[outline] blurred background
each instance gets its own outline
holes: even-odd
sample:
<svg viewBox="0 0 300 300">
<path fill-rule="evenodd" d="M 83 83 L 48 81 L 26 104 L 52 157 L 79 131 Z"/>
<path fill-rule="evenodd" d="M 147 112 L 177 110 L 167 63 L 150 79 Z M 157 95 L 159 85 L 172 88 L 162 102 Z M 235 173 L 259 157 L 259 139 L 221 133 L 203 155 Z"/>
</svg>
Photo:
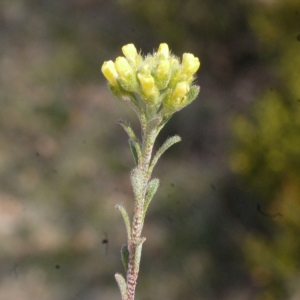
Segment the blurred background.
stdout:
<svg viewBox="0 0 300 300">
<path fill-rule="evenodd" d="M 113 274 L 123 271 L 119 248 L 126 242 L 126 233 L 121 214 L 114 208 L 116 203 L 123 203 L 131 213 L 133 205 L 129 174 L 134 165 L 125 133 L 115 122 L 118 118 L 128 119 L 135 129 L 139 129 L 134 113 L 110 94 L 100 70 L 103 61 L 118 57 L 124 44 L 133 43 L 145 53 L 153 52 L 162 41 L 168 43 L 174 54 L 181 56 L 183 52 L 191 52 L 202 60 L 196 83 L 202 86 L 198 99 L 171 119 L 159 137 L 156 147 L 172 134 L 179 134 L 184 140 L 166 152 L 154 171 L 154 176 L 160 178 L 161 185 L 149 208 L 143 233 L 147 240 L 144 245 L 136 298 L 140 300 L 209 300 L 220 299 L 255 300 L 300 299 L 300 2 L 296 0 L 151 0 L 1 0 L 0 5 L 0 300 L 119 300 L 120 296 Z"/>
</svg>

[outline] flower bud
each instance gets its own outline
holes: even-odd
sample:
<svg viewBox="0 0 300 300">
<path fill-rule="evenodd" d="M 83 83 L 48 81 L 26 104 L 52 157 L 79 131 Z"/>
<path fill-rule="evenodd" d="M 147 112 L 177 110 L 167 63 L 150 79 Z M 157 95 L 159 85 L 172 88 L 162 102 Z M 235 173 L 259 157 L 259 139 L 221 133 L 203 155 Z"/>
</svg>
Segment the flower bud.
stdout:
<svg viewBox="0 0 300 300">
<path fill-rule="evenodd" d="M 143 59 L 142 58 L 137 52 L 137 50 L 134 44 L 128 44 L 122 47 L 122 51 L 127 60 L 134 69 L 136 69 L 138 65 L 142 62 Z"/>
<path fill-rule="evenodd" d="M 148 96 L 149 95 L 151 94 L 153 89 L 155 86 L 154 78 L 150 75 L 146 75 L 138 74 L 138 77 L 141 84 L 143 93 Z"/>
<path fill-rule="evenodd" d="M 133 72 L 132 68 L 129 64 L 127 60 L 123 57 L 118 57 L 115 62 L 115 66 L 117 71 L 120 76 L 125 78 L 133 74 Z"/>
<path fill-rule="evenodd" d="M 171 88 L 166 94 L 163 101 L 164 109 L 165 111 L 173 113 L 176 111 L 180 110 L 184 105 L 187 99 L 187 95 L 189 91 L 189 84 L 186 82 L 181 82 L 176 85 L 176 87 L 172 92 Z"/>
<path fill-rule="evenodd" d="M 188 53 L 184 53 L 183 55 L 182 62 L 182 70 L 186 75 L 191 76 L 195 73 L 196 73 L 200 66 L 200 62 L 199 59 L 192 54 Z"/>
<path fill-rule="evenodd" d="M 118 75 L 117 70 L 116 70 L 114 62 L 110 60 L 111 61 L 105 61 L 102 66 L 101 69 L 101 70 L 105 77 L 112 86 L 116 86 L 118 85 L 117 81 Z"/>
<path fill-rule="evenodd" d="M 136 87 L 136 83 L 135 74 L 132 68 L 124 57 L 118 57 L 115 62 L 115 67 L 119 75 L 118 81 L 122 87 L 126 90 L 131 92 L 135 91 Z"/>
<path fill-rule="evenodd" d="M 166 88 L 169 82 L 170 77 L 171 73 L 170 66 L 170 61 L 168 60 L 161 60 L 158 65 L 154 73 L 156 84 L 159 90 L 164 89 Z"/>
<path fill-rule="evenodd" d="M 152 102 L 152 104 L 156 104 L 157 100 L 158 102 L 158 97 L 159 93 L 157 88 L 155 84 L 154 78 L 150 75 L 144 75 L 139 73 L 138 76 L 141 86 L 143 96 L 144 96 L 147 101 Z"/>
<path fill-rule="evenodd" d="M 179 101 L 185 96 L 186 96 L 189 91 L 189 84 L 186 82 L 181 82 L 177 84 L 175 90 L 174 90 L 172 98 L 177 101 Z"/>
<path fill-rule="evenodd" d="M 137 56 L 137 51 L 134 45 L 134 44 L 130 43 L 132 44 L 128 44 L 122 47 L 122 51 L 124 55 L 127 59 L 131 58 L 135 59 L 136 54 Z"/>
<path fill-rule="evenodd" d="M 168 87 L 173 89 L 176 87 L 177 83 L 185 80 L 182 75 L 182 68 L 180 64 L 179 59 L 173 56 L 172 56 L 170 60 L 171 75 Z"/>
<path fill-rule="evenodd" d="M 168 44 L 164 43 L 161 43 L 159 46 L 157 53 L 158 54 L 162 54 L 165 58 L 166 59 L 170 58 L 169 57 L 169 49 Z"/>
</svg>

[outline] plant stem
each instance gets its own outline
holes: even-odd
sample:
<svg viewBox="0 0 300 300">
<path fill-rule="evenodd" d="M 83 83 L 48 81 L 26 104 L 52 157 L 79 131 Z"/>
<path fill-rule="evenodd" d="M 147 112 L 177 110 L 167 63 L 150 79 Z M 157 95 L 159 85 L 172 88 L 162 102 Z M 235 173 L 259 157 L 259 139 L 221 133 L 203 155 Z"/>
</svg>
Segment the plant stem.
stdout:
<svg viewBox="0 0 300 300">
<path fill-rule="evenodd" d="M 156 192 L 160 181 L 156 178 L 151 179 L 152 171 L 161 155 L 170 147 L 182 139 L 177 135 L 167 139 L 152 158 L 153 147 L 158 134 L 174 113 L 180 110 L 192 102 L 199 93 L 200 87 L 192 85 L 196 72 L 200 66 L 200 60 L 191 53 L 184 53 L 181 61 L 169 52 L 169 46 L 165 43 L 161 43 L 157 51 L 153 55 L 141 56 L 133 44 L 128 44 L 122 47 L 122 51 L 125 57 L 118 57 L 115 62 L 110 60 L 103 63 L 101 70 L 108 81 L 111 92 L 119 99 L 128 103 L 137 115 L 141 124 L 142 140 L 141 145 L 129 123 L 121 120 L 117 122 L 124 128 L 129 137 L 129 143 L 136 165 L 131 174 L 131 180 L 134 196 L 134 213 L 131 227 L 127 212 L 122 204 L 115 205 L 121 213 L 125 223 L 127 234 L 127 243 L 121 247 L 121 256 L 126 272 L 126 279 L 119 273 L 115 274 L 115 278 L 118 284 L 123 300 L 134 300 L 135 291 L 139 270 L 142 247 L 145 238 L 141 236 L 145 215 L 150 202 Z"/>
<path fill-rule="evenodd" d="M 142 152 L 142 156 L 137 167 L 140 171 L 137 176 L 140 176 L 139 181 L 142 185 L 138 188 L 138 192 L 135 195 L 134 213 L 133 217 L 132 226 L 132 232 L 131 237 L 128 241 L 129 259 L 127 274 L 127 300 L 134 300 L 135 291 L 139 270 L 140 261 L 142 246 L 142 244 L 146 239 L 141 237 L 142 227 L 143 229 L 144 209 L 145 197 L 148 183 L 151 177 L 151 173 L 149 171 L 149 167 L 151 159 L 153 147 L 157 136 L 160 129 L 155 128 L 149 132 L 147 132 L 146 128 L 142 128 L 143 142 Z"/>
</svg>

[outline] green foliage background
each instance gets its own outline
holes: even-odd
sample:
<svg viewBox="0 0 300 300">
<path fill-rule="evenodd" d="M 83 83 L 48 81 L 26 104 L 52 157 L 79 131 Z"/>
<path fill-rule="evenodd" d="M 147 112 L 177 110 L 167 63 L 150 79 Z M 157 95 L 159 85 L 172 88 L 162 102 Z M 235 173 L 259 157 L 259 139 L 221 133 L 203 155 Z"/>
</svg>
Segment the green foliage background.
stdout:
<svg viewBox="0 0 300 300">
<path fill-rule="evenodd" d="M 244 251 L 248 268 L 252 278 L 261 291 L 257 297 L 259 299 L 295 299 L 299 297 L 299 276 L 300 244 L 299 240 L 300 228 L 300 164 L 300 42 L 300 24 L 299 3 L 295 1 L 289 1 L 253 10 L 249 20 L 253 29 L 258 38 L 261 56 L 268 61 L 277 79 L 273 86 L 259 96 L 249 113 L 233 117 L 232 125 L 235 141 L 234 150 L 232 154 L 232 168 L 243 176 L 245 184 L 253 188 L 260 197 L 261 204 L 268 213 L 264 215 L 271 220 L 263 225 L 263 231 L 248 234 L 244 241 Z"/>
<path fill-rule="evenodd" d="M 167 151 L 154 172 L 161 181 L 161 186 L 149 209 L 144 230 L 145 241 L 136 299 L 190 299 L 298 299 L 300 295 L 299 283 L 300 273 L 300 205 L 300 6 L 297 0 L 277 1 L 139 0 L 106 1 L 96 0 L 2 0 L 0 4 L 0 268 L 0 299 L 83 300 L 120 298 L 113 274 L 123 270 L 119 251 L 126 238 L 122 219 L 114 205 L 122 202 L 129 209 L 133 207 L 129 173 L 134 164 L 124 131 L 114 123 L 119 117 L 128 118 L 135 128 L 139 125 L 130 109 L 112 97 L 99 70 L 103 61 L 117 57 L 123 45 L 132 42 L 145 53 L 151 52 L 162 42 L 167 42 L 174 53 L 179 56 L 184 52 L 194 53 L 202 61 L 197 81 L 201 86 L 200 96 L 192 105 L 174 116 L 163 131 L 158 143 L 175 134 L 182 136 L 183 142 Z"/>
</svg>

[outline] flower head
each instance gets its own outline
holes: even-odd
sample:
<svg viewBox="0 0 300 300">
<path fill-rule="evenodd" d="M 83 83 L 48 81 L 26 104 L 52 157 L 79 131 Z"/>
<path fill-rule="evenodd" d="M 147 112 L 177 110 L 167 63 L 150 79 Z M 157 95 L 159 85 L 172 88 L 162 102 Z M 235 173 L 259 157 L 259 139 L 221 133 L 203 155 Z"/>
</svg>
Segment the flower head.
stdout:
<svg viewBox="0 0 300 300">
<path fill-rule="evenodd" d="M 165 43 L 161 43 L 158 48 L 157 52 L 143 56 L 139 54 L 134 44 L 130 43 L 122 47 L 123 56 L 118 57 L 114 63 L 111 61 L 105 62 L 102 67 L 102 71 L 107 80 L 109 81 L 111 90 L 120 100 L 124 96 L 132 101 L 135 107 L 138 106 L 138 111 L 145 113 L 148 118 L 152 118 L 155 115 L 162 117 L 169 115 L 181 109 L 195 99 L 199 92 L 198 86 L 192 86 L 194 75 L 200 67 L 200 60 L 191 53 L 184 53 L 181 62 L 179 58 L 170 53 L 169 46 Z"/>
</svg>

